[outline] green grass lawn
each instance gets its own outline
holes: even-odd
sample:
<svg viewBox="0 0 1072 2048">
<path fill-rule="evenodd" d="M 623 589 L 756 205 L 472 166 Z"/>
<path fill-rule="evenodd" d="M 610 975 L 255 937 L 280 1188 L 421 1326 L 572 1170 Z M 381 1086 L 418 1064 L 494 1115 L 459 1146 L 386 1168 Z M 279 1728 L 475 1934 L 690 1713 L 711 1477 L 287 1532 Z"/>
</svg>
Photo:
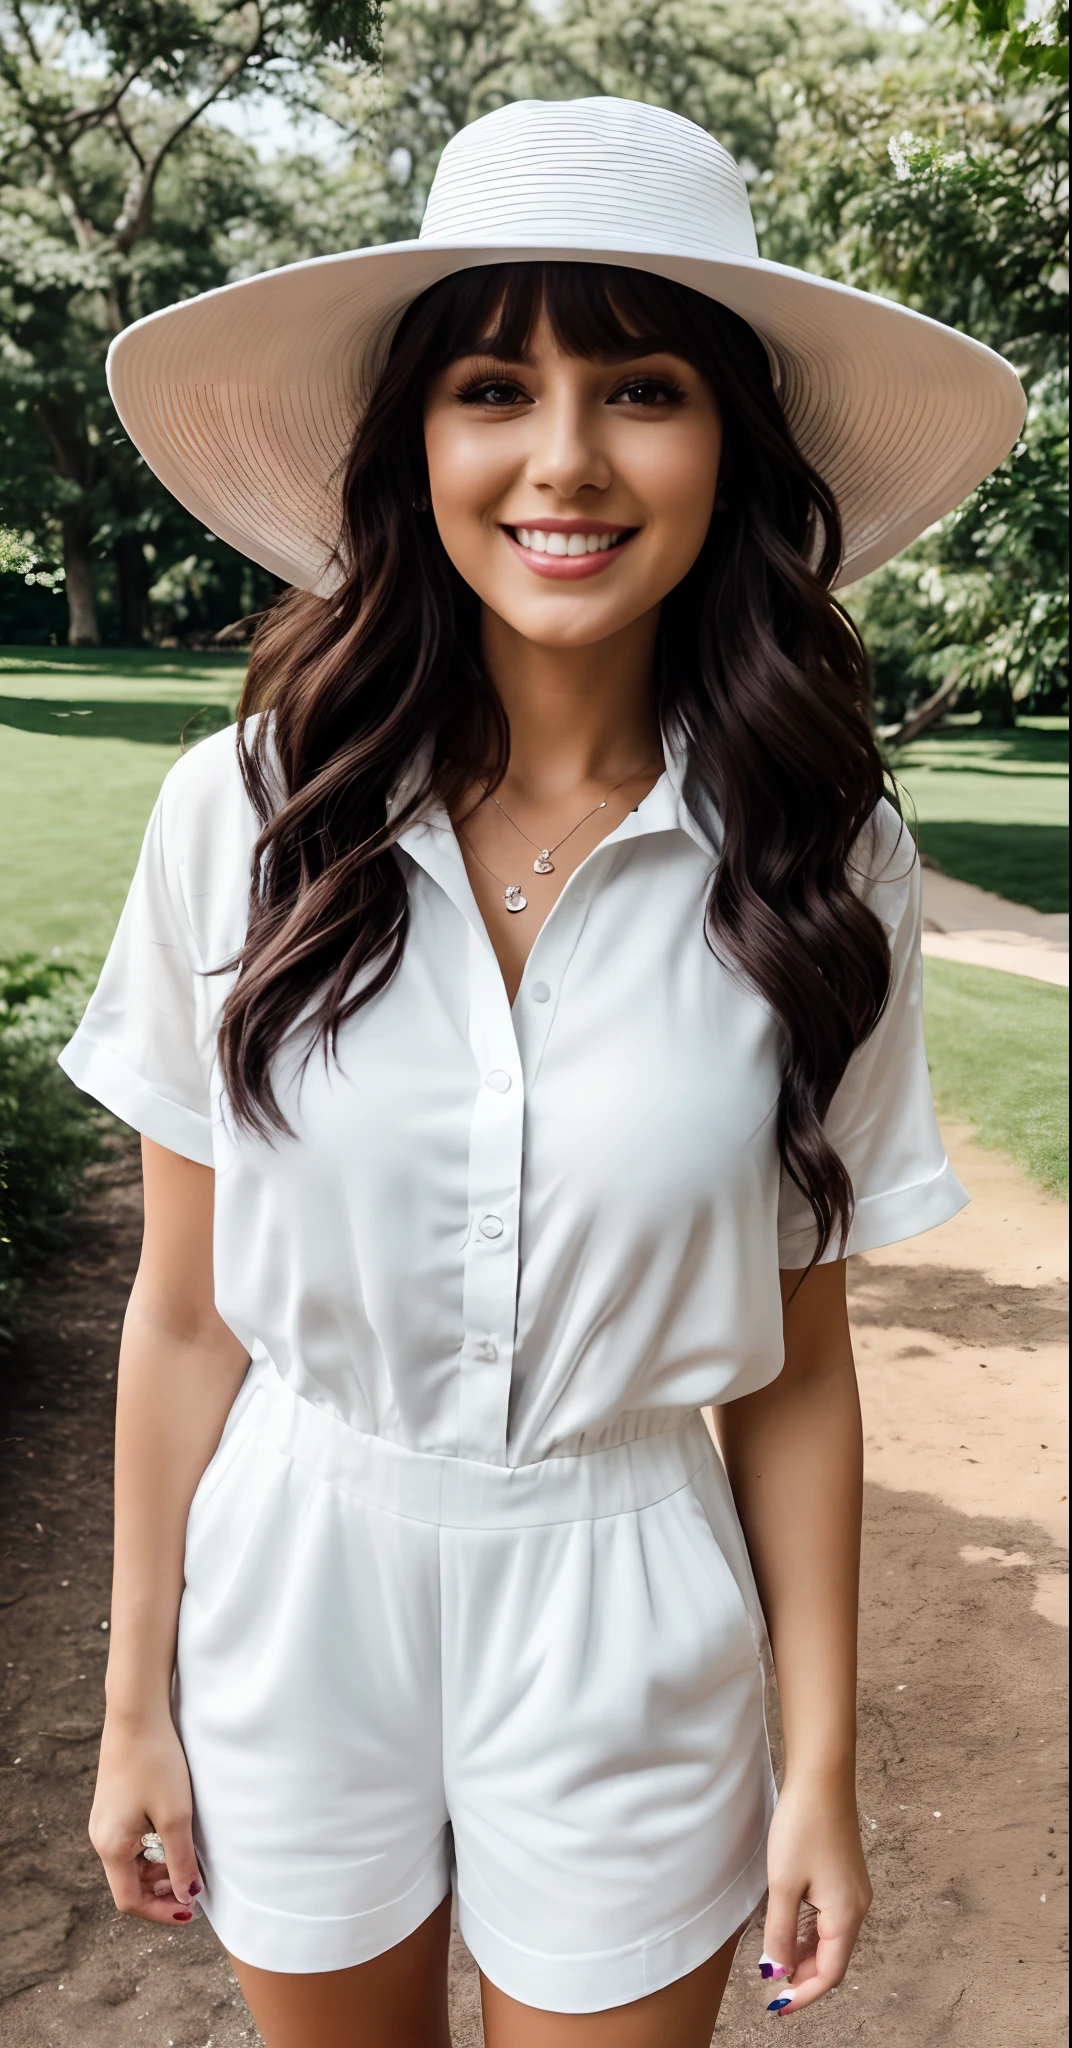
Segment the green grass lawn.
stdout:
<svg viewBox="0 0 1072 2048">
<path fill-rule="evenodd" d="M 940 1113 L 974 1126 L 979 1143 L 1001 1151 L 1042 1186 L 1068 1199 L 1068 997 L 1064 990 L 1012 974 L 927 958 L 924 962 L 924 995 L 927 1049 L 935 1100 Z"/>
<path fill-rule="evenodd" d="M 155 650 L 2 649 L 0 653 L 0 874 L 0 952 L 60 950 L 99 963 L 110 941 L 156 794 L 179 749 L 233 718 L 246 664 L 243 654 L 191 655 Z"/>
<path fill-rule="evenodd" d="M 1068 911 L 1068 721 L 1038 720 L 1009 731 L 989 731 L 964 722 L 922 737 L 890 758 L 900 785 L 906 816 L 917 820 L 920 847 L 944 872 L 1045 912 Z"/>
</svg>

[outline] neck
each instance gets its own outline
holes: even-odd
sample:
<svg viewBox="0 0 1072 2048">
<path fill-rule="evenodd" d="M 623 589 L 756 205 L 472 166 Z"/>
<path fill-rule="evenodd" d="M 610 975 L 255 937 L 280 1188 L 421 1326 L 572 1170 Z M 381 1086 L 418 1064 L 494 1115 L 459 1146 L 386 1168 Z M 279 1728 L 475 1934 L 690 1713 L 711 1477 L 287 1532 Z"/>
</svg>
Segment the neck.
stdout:
<svg viewBox="0 0 1072 2048">
<path fill-rule="evenodd" d="M 501 701 L 510 726 L 509 785 L 535 798 L 561 795 L 586 782 L 612 783 L 662 759 L 662 750 L 654 688 L 654 651 L 658 620 L 657 609 L 604 642 L 578 648 L 553 648 L 527 641 L 497 615 L 484 608 L 480 639 L 486 672 Z"/>
</svg>

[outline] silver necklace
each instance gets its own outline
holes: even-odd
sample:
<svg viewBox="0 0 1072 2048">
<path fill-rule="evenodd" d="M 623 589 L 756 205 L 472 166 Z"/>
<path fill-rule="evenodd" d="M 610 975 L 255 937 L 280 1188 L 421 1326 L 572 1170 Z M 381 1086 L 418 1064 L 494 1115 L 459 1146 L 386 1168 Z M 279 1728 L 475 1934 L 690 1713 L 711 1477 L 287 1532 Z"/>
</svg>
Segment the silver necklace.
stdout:
<svg viewBox="0 0 1072 2048">
<path fill-rule="evenodd" d="M 555 872 L 552 856 L 588 819 L 606 806 L 610 796 L 636 776 L 627 776 L 609 788 L 603 799 L 590 809 L 560 840 L 549 847 L 540 847 L 510 816 L 492 792 L 486 792 L 506 821 L 531 846 L 537 848 L 537 857 L 533 863 L 533 871 L 541 876 Z M 506 883 L 480 856 L 468 835 L 458 827 L 458 834 L 480 866 L 504 887 L 503 901 L 506 908 L 511 914 L 518 914 L 528 908 L 528 902 L 519 883 Z M 637 771 L 637 776 L 646 771 Z"/>
<path fill-rule="evenodd" d="M 516 914 L 528 908 L 528 899 L 524 896 L 520 884 L 513 883 L 504 885 L 503 901 L 508 911 Z M 456 827 L 457 835 L 468 848 L 473 857 L 484 870 L 502 885 L 504 879 L 493 871 L 477 852 L 467 834 L 463 832 L 460 827 Z"/>
<path fill-rule="evenodd" d="M 554 873 L 553 855 L 592 816 L 606 807 L 610 795 L 634 777 L 627 776 L 609 788 L 602 799 L 578 820 L 572 828 L 553 845 L 541 847 L 524 831 L 510 815 L 493 792 L 487 791 L 487 795 L 509 825 L 532 847 L 536 849 L 537 856 L 533 863 L 533 872 L 543 875 Z"/>
</svg>

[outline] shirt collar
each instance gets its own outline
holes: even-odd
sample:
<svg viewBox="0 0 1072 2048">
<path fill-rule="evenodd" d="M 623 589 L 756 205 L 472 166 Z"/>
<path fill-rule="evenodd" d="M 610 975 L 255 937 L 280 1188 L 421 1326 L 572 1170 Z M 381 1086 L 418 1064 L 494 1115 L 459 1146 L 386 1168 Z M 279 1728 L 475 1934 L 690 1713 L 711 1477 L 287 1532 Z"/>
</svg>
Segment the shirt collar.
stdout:
<svg viewBox="0 0 1072 2048">
<path fill-rule="evenodd" d="M 708 855 L 716 855 L 721 836 L 717 817 L 712 808 L 709 830 L 693 815 L 685 800 L 684 787 L 688 766 L 688 746 L 680 729 L 663 728 L 664 773 L 641 803 L 610 837 L 616 840 L 631 826 L 628 837 L 681 829 Z M 434 737 L 429 735 L 420 743 L 389 792 L 387 803 L 387 822 L 393 820 L 428 777 L 434 754 Z M 449 822 L 439 800 L 433 797 L 422 817 L 405 829 L 398 843 L 405 847 L 412 833 L 418 833 L 423 841 L 426 831 L 449 829 Z"/>
</svg>

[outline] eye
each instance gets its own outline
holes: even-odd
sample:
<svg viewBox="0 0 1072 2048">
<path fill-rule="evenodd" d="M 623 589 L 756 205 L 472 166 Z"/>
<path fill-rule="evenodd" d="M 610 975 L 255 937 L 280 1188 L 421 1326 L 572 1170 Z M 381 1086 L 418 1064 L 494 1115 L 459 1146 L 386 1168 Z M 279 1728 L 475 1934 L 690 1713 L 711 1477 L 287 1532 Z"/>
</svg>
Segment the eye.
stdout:
<svg viewBox="0 0 1072 2048">
<path fill-rule="evenodd" d="M 491 377 L 477 374 L 463 382 L 457 392 L 458 401 L 467 405 L 485 406 L 489 409 L 507 409 L 526 400 L 527 394 L 511 379 L 503 377 Z"/>
<path fill-rule="evenodd" d="M 675 407 L 684 402 L 686 393 L 671 377 L 642 375 L 632 377 L 617 389 L 610 402 L 648 409 Z"/>
</svg>

